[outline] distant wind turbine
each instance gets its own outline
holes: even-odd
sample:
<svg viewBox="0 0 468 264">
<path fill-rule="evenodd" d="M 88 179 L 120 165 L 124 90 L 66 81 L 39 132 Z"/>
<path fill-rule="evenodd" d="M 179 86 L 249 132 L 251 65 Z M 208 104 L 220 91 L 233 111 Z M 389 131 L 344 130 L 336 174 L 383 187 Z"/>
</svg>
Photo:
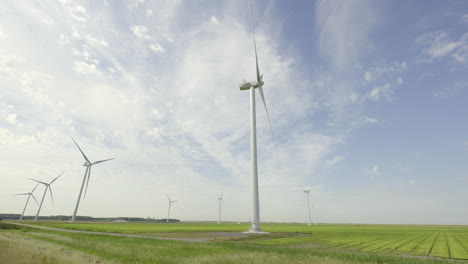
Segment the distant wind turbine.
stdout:
<svg viewBox="0 0 468 264">
<path fill-rule="evenodd" d="M 29 201 L 30 197 L 34 197 L 33 198 L 35 201 L 37 205 L 39 205 L 33 193 L 38 186 L 39 184 L 38 182 L 34 188 L 33 188 L 31 192 L 26 193 L 22 193 L 16 194 L 14 195 L 28 195 L 28 197 L 25 205 L 19 220 L 22 220 L 26 209 Z"/>
<path fill-rule="evenodd" d="M 223 201 L 223 193 L 221 193 L 221 196 L 217 199 L 219 200 L 218 215 L 218 224 L 222 223 L 221 222 L 221 212 Z"/>
<path fill-rule="evenodd" d="M 311 225 L 311 218 L 310 211 L 309 196 L 310 191 L 311 190 L 307 189 L 305 190 L 304 191 L 305 195 L 306 194 L 307 203 L 308 217 L 308 221 L 309 219 L 308 225 Z"/>
<path fill-rule="evenodd" d="M 257 80 L 251 82 L 243 81 L 239 86 L 241 90 L 250 90 L 250 104 L 251 126 L 251 159 L 252 165 L 253 187 L 253 214 L 251 230 L 250 228 L 249 232 L 255 233 L 259 233 L 263 232 L 260 227 L 259 196 L 258 180 L 257 159 L 256 125 L 255 89 L 258 88 L 263 104 L 265 108 L 273 139 L 274 147 L 275 145 L 276 158 L 278 159 L 277 155 L 276 146 L 275 140 L 271 123 L 266 104 L 262 87 L 264 83 L 262 79 L 264 74 L 260 74 L 259 66 L 258 61 L 256 44 L 255 35 L 252 12 L 251 10 L 250 1 L 248 1 L 249 11 L 252 29 L 253 38 L 255 54 L 256 70 L 256 74 Z"/>
<path fill-rule="evenodd" d="M 85 160 L 85 163 L 82 165 L 86 167 L 86 168 L 79 194 L 74 212 L 73 216 L 72 217 L 71 222 L 75 222 L 76 216 L 79 206 L 82 194 L 82 192 L 86 181 L 86 186 L 85 193 L 83 197 L 83 199 L 86 195 L 90 177 L 91 172 L 91 168 L 93 165 L 115 159 L 115 158 L 108 159 L 104 160 L 95 161 L 94 163 L 90 161 L 76 142 L 73 138 L 71 138 L 72 140 L 78 148 Z"/>
<path fill-rule="evenodd" d="M 312 205 L 313 210 L 314 218 L 315 225 L 317 225 L 316 210 L 316 206 L 314 205 Z"/>
<path fill-rule="evenodd" d="M 58 178 L 62 176 L 65 172 L 63 172 L 55 178 L 49 183 L 44 182 L 37 180 L 29 178 L 29 179 L 44 185 L 46 186 L 43 196 L 36 215 L 34 219 L 35 221 L 37 220 L 40 213 L 41 208 L 45 197 L 48 189 L 51 197 L 52 203 L 53 205 L 54 203 L 52 191 L 51 184 L 55 182 Z"/>
<path fill-rule="evenodd" d="M 308 225 L 311 225 L 311 221 L 310 206 L 309 196 L 310 194 L 310 189 L 305 189 L 307 190 L 304 190 L 305 195 L 306 194 L 307 203 L 308 217 L 308 221 L 309 219 Z M 315 205 L 312 205 L 313 208 L 314 218 L 315 225 L 317 225 L 315 210 Z"/>
<path fill-rule="evenodd" d="M 168 202 L 168 211 L 167 222 L 169 222 L 170 211 L 171 209 L 171 204 L 176 202 L 179 200 L 171 200 L 169 196 L 167 194 Z"/>
</svg>

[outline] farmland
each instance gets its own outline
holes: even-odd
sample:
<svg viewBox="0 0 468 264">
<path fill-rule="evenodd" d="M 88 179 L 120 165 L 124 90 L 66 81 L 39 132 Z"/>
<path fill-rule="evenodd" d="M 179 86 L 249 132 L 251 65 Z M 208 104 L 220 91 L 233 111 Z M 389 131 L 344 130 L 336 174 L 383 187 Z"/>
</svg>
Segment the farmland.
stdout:
<svg viewBox="0 0 468 264">
<path fill-rule="evenodd" d="M 36 241 L 57 247 L 64 247 L 57 252 L 69 251 L 78 256 L 83 253 L 87 259 L 97 258 L 100 263 L 252 263 L 254 259 L 260 263 L 410 263 L 448 263 L 449 259 L 456 259 L 461 263 L 467 263 L 468 255 L 468 227 L 464 226 L 363 225 L 329 225 L 308 226 L 301 224 L 265 224 L 261 227 L 271 234 L 239 237 L 221 236 L 217 233 L 238 233 L 248 229 L 248 224 L 223 223 L 219 225 L 212 223 L 109 223 L 83 222 L 75 223 L 38 221 L 25 223 L 57 228 L 149 236 L 175 238 L 184 238 L 203 237 L 211 239 L 211 243 L 200 243 L 129 237 L 112 237 L 104 235 L 71 233 L 48 230 L 42 230 L 29 228 L 16 230 L 4 230 L 0 232 L 0 243 L 8 243 L 8 236 L 15 236 L 14 243 L 25 240 L 25 244 Z M 16 245 L 15 249 L 22 249 Z"/>
</svg>

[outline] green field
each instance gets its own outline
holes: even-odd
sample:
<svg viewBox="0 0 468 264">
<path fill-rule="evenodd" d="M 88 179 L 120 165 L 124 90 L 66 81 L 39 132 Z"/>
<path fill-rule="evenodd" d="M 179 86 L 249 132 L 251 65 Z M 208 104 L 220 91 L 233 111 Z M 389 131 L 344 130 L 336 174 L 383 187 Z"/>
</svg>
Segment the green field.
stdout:
<svg viewBox="0 0 468 264">
<path fill-rule="evenodd" d="M 460 263 L 467 263 L 468 255 L 468 226 L 424 226 L 402 225 L 334 225 L 330 224 L 314 226 L 299 224 L 263 224 L 262 228 L 271 234 L 239 237 L 227 237 L 216 234 L 219 232 L 239 233 L 248 229 L 248 224 L 225 223 L 221 224 L 207 223 L 107 223 L 85 222 L 74 223 L 37 221 L 21 223 L 68 229 L 141 235 L 146 236 L 181 238 L 207 238 L 213 241 L 208 243 L 177 241 L 143 238 L 115 237 L 104 235 L 82 234 L 27 228 L 21 228 L 17 230 L 5 229 L 0 232 L 0 248 L 2 243 L 17 243 L 13 248 L 21 248 L 18 237 L 26 238 L 24 245 L 33 241 L 40 241 L 54 247 L 64 247 L 57 252 L 69 251 L 75 254 L 84 254 L 89 258 L 97 258 L 96 262 L 89 263 L 159 263 L 334 263 L 338 264 L 349 263 L 450 263 L 455 260 Z M 8 263 L 2 261 L 2 253 L 0 249 L 0 263 Z M 6 234 L 17 237 L 9 240 Z M 41 263 L 56 263 L 54 262 L 37 262 Z M 32 248 L 25 246 L 25 250 Z"/>
</svg>

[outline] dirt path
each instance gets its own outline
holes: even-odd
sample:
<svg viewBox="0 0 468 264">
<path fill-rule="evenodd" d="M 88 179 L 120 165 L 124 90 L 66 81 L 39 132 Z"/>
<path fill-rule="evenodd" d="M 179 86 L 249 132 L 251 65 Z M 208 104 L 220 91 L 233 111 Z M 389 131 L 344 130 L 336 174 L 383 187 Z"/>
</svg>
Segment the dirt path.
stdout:
<svg viewBox="0 0 468 264">
<path fill-rule="evenodd" d="M 210 242 L 210 240 L 216 238 L 214 237 L 188 238 L 179 238 L 165 237 L 147 236 L 127 234 L 115 233 L 102 232 L 90 231 L 75 230 L 40 226 L 25 224 L 9 222 L 5 222 L 5 223 L 22 226 L 56 231 L 76 233 L 91 234 L 103 235 L 114 236 L 126 237 L 139 238 L 158 239 L 165 240 L 174 240 L 194 242 Z M 224 233 L 219 233 L 220 237 L 233 236 L 241 236 L 246 234 L 238 233 L 234 233 L 230 234 Z M 210 233 L 211 236 L 217 233 Z"/>
</svg>

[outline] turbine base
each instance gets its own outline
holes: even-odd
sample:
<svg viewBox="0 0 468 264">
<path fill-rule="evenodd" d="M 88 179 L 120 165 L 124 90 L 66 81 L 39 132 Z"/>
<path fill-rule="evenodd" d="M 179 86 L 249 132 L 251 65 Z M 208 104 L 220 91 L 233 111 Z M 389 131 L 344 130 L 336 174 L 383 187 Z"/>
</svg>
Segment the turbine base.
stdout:
<svg viewBox="0 0 468 264">
<path fill-rule="evenodd" d="M 269 232 L 264 231 L 260 229 L 250 229 L 247 231 L 242 233 L 249 234 L 269 234 Z"/>
</svg>

